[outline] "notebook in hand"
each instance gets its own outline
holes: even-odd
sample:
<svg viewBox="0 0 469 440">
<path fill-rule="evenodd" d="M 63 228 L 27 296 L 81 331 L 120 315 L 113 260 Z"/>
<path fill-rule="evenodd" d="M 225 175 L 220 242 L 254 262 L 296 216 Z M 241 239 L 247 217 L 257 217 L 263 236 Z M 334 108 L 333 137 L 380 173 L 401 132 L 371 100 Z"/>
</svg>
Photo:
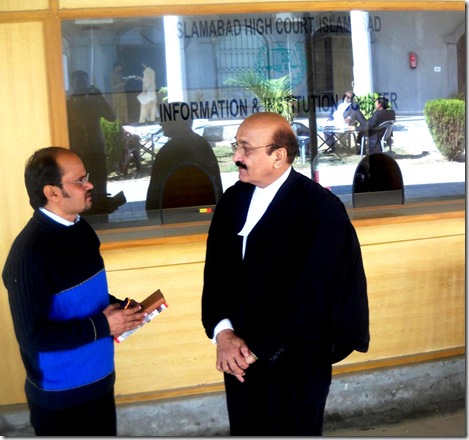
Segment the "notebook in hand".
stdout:
<svg viewBox="0 0 469 440">
<path fill-rule="evenodd" d="M 134 329 L 128 331 L 119 336 L 114 338 L 115 341 L 120 343 L 140 328 L 145 324 L 149 322 L 156 316 L 168 307 L 164 296 L 160 289 L 159 289 L 153 293 L 140 303 L 142 307 L 141 312 L 145 312 L 149 314 L 145 318 L 145 322 L 140 326 Z"/>
</svg>

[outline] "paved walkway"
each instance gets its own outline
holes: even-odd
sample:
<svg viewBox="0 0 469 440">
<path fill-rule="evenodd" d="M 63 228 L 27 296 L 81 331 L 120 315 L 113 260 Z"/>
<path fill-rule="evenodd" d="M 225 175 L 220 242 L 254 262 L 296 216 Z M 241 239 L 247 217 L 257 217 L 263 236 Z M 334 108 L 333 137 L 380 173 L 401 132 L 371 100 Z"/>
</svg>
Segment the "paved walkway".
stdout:
<svg viewBox="0 0 469 440">
<path fill-rule="evenodd" d="M 466 437 L 467 431 L 466 412 L 464 407 L 456 411 L 444 414 L 438 412 L 423 416 L 418 416 L 412 419 L 404 420 L 398 423 L 388 424 L 381 424 L 377 426 L 368 427 L 358 426 L 352 428 L 329 430 L 325 429 L 322 435 L 330 437 L 394 437 Z"/>
<path fill-rule="evenodd" d="M 466 437 L 467 432 L 466 423 L 466 412 L 464 408 L 444 414 L 437 412 L 390 424 L 382 424 L 371 426 L 355 426 L 350 428 L 336 429 L 328 429 L 326 422 L 324 429 L 323 436 L 328 437 L 435 437 Z M 15 422 L 18 424 L 15 428 L 10 425 L 9 427 L 4 426 L 3 433 L 0 429 L 0 437 L 30 437 L 34 436 L 34 432 L 28 422 L 29 413 L 25 411 L 18 413 L 17 419 L 22 419 Z M 132 423 L 128 419 L 127 423 Z"/>
</svg>

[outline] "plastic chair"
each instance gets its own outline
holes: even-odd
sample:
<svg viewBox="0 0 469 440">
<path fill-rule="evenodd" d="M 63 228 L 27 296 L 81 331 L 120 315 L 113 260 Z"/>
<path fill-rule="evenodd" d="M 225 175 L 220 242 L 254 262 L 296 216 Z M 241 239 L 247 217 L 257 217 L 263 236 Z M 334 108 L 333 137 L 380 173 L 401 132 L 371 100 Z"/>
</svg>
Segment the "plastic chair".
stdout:
<svg viewBox="0 0 469 440">
<path fill-rule="evenodd" d="M 392 134 L 393 126 L 395 122 L 394 120 L 390 120 L 382 123 L 372 129 L 366 134 L 364 133 L 361 141 L 361 145 L 360 158 L 362 158 L 365 147 L 365 143 L 368 147 L 369 138 L 370 134 L 371 133 L 385 129 L 385 130 L 380 140 L 381 151 L 384 152 L 385 144 Z M 391 152 L 391 148 L 389 145 L 390 150 Z"/>
<path fill-rule="evenodd" d="M 310 153 L 310 129 L 305 125 L 299 122 L 292 122 L 291 125 L 298 139 L 299 147 L 299 151 L 302 163 L 304 165 L 307 154 Z"/>
<path fill-rule="evenodd" d="M 388 143 L 393 131 L 393 126 L 395 122 L 394 120 L 390 120 L 392 121 L 387 121 L 381 124 L 380 126 L 386 127 L 385 133 L 383 135 L 381 139 L 381 149 L 384 153 L 384 149 L 386 144 L 387 143 L 389 147 L 389 151 L 392 151 L 391 144 Z"/>
</svg>

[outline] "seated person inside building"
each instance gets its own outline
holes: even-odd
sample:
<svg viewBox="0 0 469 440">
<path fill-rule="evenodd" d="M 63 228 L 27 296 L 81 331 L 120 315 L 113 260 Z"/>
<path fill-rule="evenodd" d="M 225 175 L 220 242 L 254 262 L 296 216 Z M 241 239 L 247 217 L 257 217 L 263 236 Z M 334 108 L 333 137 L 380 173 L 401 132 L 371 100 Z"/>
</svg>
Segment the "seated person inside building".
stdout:
<svg viewBox="0 0 469 440">
<path fill-rule="evenodd" d="M 343 96 L 342 101 L 335 110 L 332 110 L 327 120 L 329 125 L 340 128 L 347 126 L 351 126 L 355 124 L 356 118 L 355 116 L 356 112 L 360 112 L 358 104 L 354 101 L 355 95 L 352 91 L 346 91 Z M 324 153 L 330 153 L 335 151 L 337 144 L 337 139 L 332 131 L 323 130 L 325 142 L 328 146 L 328 149 Z"/>
<path fill-rule="evenodd" d="M 366 135 L 368 138 L 368 144 L 369 154 L 381 151 L 380 142 L 386 130 L 385 128 L 377 130 L 376 129 L 379 125 L 386 121 L 395 120 L 396 116 L 394 110 L 388 109 L 389 105 L 389 101 L 387 98 L 380 96 L 375 100 L 375 110 L 372 116 L 367 120 L 360 110 L 354 111 L 351 112 L 350 117 L 354 120 L 358 121 L 359 125 L 355 128 L 359 133 L 357 140 L 357 154 L 360 149 L 361 136 Z M 388 145 L 392 145 L 392 139 L 388 138 Z"/>
</svg>

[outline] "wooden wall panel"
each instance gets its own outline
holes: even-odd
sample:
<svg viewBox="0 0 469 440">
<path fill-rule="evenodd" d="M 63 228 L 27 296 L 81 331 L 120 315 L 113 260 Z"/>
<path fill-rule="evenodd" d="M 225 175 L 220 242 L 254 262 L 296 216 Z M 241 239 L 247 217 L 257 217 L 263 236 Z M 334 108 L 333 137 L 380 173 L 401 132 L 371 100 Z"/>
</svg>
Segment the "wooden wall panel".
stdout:
<svg viewBox="0 0 469 440">
<path fill-rule="evenodd" d="M 231 0 L 193 0 L 190 5 L 197 6 L 197 5 L 224 4 L 235 5 L 238 10 L 244 10 L 243 5 L 248 5 L 251 10 L 256 7 L 256 3 L 260 7 L 264 6 L 265 11 L 273 11 L 279 6 L 286 10 L 347 10 L 357 8 L 357 1 L 352 0 L 333 2 L 321 0 L 300 1 L 290 0 L 278 0 L 267 2 L 261 1 L 253 2 L 250 0 L 238 0 L 234 2 Z M 133 8 L 138 7 L 147 7 L 167 5 L 187 5 L 187 0 L 174 0 L 170 2 L 166 0 L 102 0 L 90 4 L 89 0 L 59 0 L 59 5 L 60 9 L 98 8 L 113 7 L 117 6 Z M 424 4 L 420 1 L 396 0 L 392 1 L 372 0 L 359 2 L 359 9 L 398 9 L 401 7 L 406 10 L 411 4 L 414 9 L 424 8 L 429 9 L 433 7 L 441 10 L 458 8 L 463 9 L 465 3 L 459 0 L 429 1 Z M 197 13 L 196 9 L 193 13 Z"/>
<path fill-rule="evenodd" d="M 24 166 L 27 159 L 36 149 L 50 145 L 49 114 L 44 110 L 48 108 L 48 97 L 47 93 L 44 37 L 44 28 L 41 22 L 0 24 L 0 79 L 0 91 L 2 110 L 2 115 L 0 119 L 2 172 L 0 174 L 0 182 L 3 188 L 11 190 L 4 191 L 0 200 L 0 208 L 2 212 L 14 212 L 15 216 L 2 216 L 1 222 L 0 235 L 6 234 L 6 239 L 2 238 L 2 244 L 11 243 L 11 237 L 15 235 L 30 216 L 31 210 L 24 185 Z"/>
<path fill-rule="evenodd" d="M 116 369 L 118 378 L 116 388 L 116 394 L 145 393 L 171 389 L 178 389 L 212 383 L 221 382 L 221 375 L 215 368 L 215 347 L 205 335 L 200 318 L 200 302 L 202 287 L 202 275 L 203 265 L 199 263 L 185 265 L 117 272 L 109 275 L 111 291 L 128 290 L 129 297 L 132 290 L 138 290 L 134 297 L 142 299 L 157 288 L 161 288 L 170 307 L 120 344 L 116 344 Z"/>
<path fill-rule="evenodd" d="M 417 216 L 414 219 L 403 217 L 396 219 L 372 219 L 354 222 L 361 245 L 364 246 L 370 244 L 397 242 L 408 240 L 423 240 L 428 238 L 432 238 L 458 235 L 465 236 L 465 231 L 464 212 L 458 212 L 445 215 Z M 386 233 L 382 234 L 384 226 Z M 425 227 L 421 226 L 425 223 Z"/>
<path fill-rule="evenodd" d="M 370 349 L 367 354 L 354 355 L 341 364 L 347 364 L 409 355 L 417 353 L 427 353 L 453 347 L 465 346 L 465 313 L 464 236 L 439 238 L 364 246 L 363 255 L 367 276 L 370 307 L 370 324 L 371 340 Z"/>
<path fill-rule="evenodd" d="M 49 0 L 0 0 L 0 11 L 30 11 L 47 10 L 49 6 Z"/>
<path fill-rule="evenodd" d="M 2 268 L 12 241 L 29 219 L 32 213 L 24 185 L 24 166 L 27 159 L 36 149 L 50 144 L 48 102 L 45 59 L 44 28 L 41 22 L 21 22 L 19 23 L 0 23 L 0 76 L 1 116 L 0 121 L 1 143 L 0 147 L 2 168 L 0 175 L 0 185 L 3 190 L 0 200 L 0 210 L 2 214 L 0 221 L 0 267 Z M 23 387 L 25 374 L 21 362 L 13 329 L 6 291 L 2 282 L 0 286 L 0 349 L 3 354 L 0 358 L 0 370 L 5 379 L 0 388 L 0 403 L 23 401 Z"/>
<path fill-rule="evenodd" d="M 375 363 L 384 364 L 406 356 L 424 354 L 431 358 L 433 352 L 453 348 L 462 348 L 465 343 L 465 273 L 464 260 L 465 250 L 464 217 L 435 219 L 421 216 L 420 221 L 416 218 L 408 222 L 392 218 L 372 225 L 367 221 L 365 226 L 355 225 L 361 242 L 369 289 L 371 345 L 367 354 L 355 353 L 336 366 L 343 369 Z M 203 282 L 202 275 L 205 250 L 205 235 L 191 237 L 188 243 L 164 239 L 165 246 L 127 246 L 123 249 L 104 248 L 103 253 L 108 271 L 111 292 L 119 296 L 132 296 L 140 300 L 157 288 L 161 288 L 167 298 L 170 307 L 153 322 L 145 326 L 116 348 L 116 361 L 118 377 L 117 392 L 123 396 L 136 393 L 158 393 L 173 390 L 221 384 L 221 375 L 214 369 L 215 349 L 204 333 L 200 320 L 200 302 Z"/>
<path fill-rule="evenodd" d="M 106 268 L 108 272 L 128 269 L 129 267 L 134 268 L 143 268 L 156 266 L 175 265 L 181 265 L 186 263 L 203 262 L 205 258 L 206 235 L 188 237 L 187 241 L 180 237 L 173 239 L 155 240 L 153 245 L 139 246 L 115 247 L 115 245 L 101 244 L 101 250 L 106 254 Z"/>
</svg>

